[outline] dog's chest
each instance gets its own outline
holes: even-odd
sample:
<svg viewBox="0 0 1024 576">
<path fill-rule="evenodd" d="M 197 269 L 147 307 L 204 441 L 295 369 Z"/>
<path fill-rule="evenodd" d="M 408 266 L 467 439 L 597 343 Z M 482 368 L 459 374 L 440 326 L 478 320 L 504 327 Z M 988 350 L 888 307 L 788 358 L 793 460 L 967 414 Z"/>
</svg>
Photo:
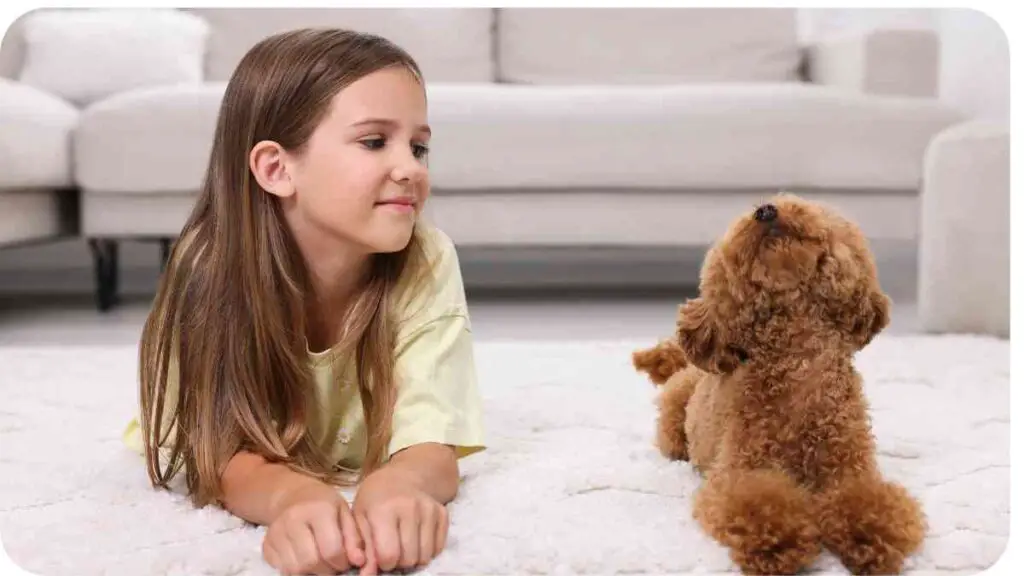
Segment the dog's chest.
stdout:
<svg viewBox="0 0 1024 576">
<path fill-rule="evenodd" d="M 820 448 L 806 418 L 806 412 L 795 408 L 785 397 L 756 399 L 741 397 L 735 399 L 734 413 L 737 417 L 731 434 L 735 449 L 746 467 L 756 468 L 779 467 L 801 479 L 814 474 L 816 455 Z"/>
</svg>

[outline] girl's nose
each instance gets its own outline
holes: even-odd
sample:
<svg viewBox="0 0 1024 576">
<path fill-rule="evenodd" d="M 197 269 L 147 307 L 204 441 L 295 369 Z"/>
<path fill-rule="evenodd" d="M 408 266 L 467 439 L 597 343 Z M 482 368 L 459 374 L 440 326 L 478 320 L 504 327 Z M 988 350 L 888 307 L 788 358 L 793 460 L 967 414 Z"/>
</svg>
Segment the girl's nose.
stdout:
<svg viewBox="0 0 1024 576">
<path fill-rule="evenodd" d="M 417 182 L 423 180 L 426 175 L 427 170 L 423 163 L 414 157 L 410 155 L 408 160 L 403 160 L 393 171 L 393 179 L 400 182 L 403 181 Z"/>
</svg>

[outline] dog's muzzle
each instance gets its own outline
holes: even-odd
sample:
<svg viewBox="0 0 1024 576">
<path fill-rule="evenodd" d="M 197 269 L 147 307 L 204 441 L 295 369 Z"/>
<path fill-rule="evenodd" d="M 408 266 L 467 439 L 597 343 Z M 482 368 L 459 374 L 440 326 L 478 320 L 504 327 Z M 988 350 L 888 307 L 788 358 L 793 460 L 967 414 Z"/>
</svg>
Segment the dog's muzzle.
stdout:
<svg viewBox="0 0 1024 576">
<path fill-rule="evenodd" d="M 767 223 L 774 222 L 778 216 L 778 209 L 772 204 L 764 204 L 757 208 L 754 213 L 754 217 L 758 222 Z"/>
</svg>

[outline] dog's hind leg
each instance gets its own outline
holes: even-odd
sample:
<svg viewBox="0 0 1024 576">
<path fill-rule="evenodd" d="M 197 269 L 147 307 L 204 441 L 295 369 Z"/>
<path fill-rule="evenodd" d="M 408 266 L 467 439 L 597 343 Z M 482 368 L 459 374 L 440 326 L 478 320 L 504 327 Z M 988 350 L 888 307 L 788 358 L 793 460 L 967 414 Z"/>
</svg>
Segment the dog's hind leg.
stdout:
<svg viewBox="0 0 1024 576">
<path fill-rule="evenodd" d="M 686 420 L 687 408 L 694 394 L 701 374 L 695 369 L 676 373 L 662 388 L 658 399 L 659 415 L 657 423 L 657 445 L 662 455 L 669 459 L 689 461 L 690 457 L 686 427 Z"/>
</svg>

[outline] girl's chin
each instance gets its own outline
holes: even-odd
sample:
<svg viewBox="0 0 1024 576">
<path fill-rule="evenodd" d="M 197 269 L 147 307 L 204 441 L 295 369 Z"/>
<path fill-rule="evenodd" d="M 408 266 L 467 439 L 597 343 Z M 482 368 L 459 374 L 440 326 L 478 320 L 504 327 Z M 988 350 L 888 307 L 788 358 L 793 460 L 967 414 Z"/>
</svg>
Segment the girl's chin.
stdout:
<svg viewBox="0 0 1024 576">
<path fill-rule="evenodd" d="M 378 231 L 374 236 L 373 241 L 369 243 L 373 248 L 373 251 L 377 253 L 391 253 L 400 251 L 406 248 L 411 238 L 413 229 L 412 221 L 409 224 L 401 226 L 392 225 Z"/>
</svg>

